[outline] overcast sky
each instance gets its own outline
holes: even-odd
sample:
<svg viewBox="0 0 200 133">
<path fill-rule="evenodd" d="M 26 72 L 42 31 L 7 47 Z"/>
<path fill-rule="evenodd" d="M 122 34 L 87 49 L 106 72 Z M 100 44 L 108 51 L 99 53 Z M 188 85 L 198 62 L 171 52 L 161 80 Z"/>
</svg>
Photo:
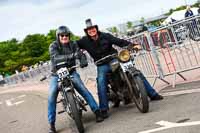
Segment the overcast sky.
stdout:
<svg viewBox="0 0 200 133">
<path fill-rule="evenodd" d="M 101 29 L 112 26 L 129 21 L 133 21 L 141 18 L 142 17 L 147 18 L 159 15 L 167 11 L 171 8 L 175 8 L 186 3 L 191 4 L 198 0 L 0 0 L 0 41 L 4 41 L 12 38 L 16 38 L 21 41 L 27 34 L 42 33 L 46 34 L 51 29 L 55 29 L 61 25 L 65 25 L 69 27 L 74 34 L 79 35 L 84 35 L 83 28 L 85 28 L 85 19 L 90 18 L 92 19 L 94 24 L 98 24 Z"/>
</svg>

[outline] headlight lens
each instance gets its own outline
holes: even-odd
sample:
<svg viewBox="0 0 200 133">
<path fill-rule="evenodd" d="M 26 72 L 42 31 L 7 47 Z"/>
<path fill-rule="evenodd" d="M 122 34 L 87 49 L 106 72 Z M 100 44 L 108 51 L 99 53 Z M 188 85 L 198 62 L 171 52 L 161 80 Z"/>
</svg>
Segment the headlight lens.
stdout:
<svg viewBox="0 0 200 133">
<path fill-rule="evenodd" d="M 130 52 L 127 50 L 124 50 L 120 51 L 120 52 L 118 56 L 120 60 L 120 61 L 125 62 L 129 60 L 130 58 Z"/>
</svg>

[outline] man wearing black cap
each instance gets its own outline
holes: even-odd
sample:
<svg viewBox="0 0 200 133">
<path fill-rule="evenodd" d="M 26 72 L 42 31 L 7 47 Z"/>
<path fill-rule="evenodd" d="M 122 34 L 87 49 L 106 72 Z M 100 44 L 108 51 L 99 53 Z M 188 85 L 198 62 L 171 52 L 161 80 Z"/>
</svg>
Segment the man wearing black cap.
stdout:
<svg viewBox="0 0 200 133">
<path fill-rule="evenodd" d="M 84 30 L 86 34 L 86 36 L 85 36 L 77 42 L 80 48 L 86 50 L 94 60 L 94 62 L 108 55 L 110 55 L 118 52 L 111 46 L 114 44 L 119 46 L 120 47 L 124 47 L 129 45 L 132 43 L 125 40 L 117 38 L 108 33 L 100 32 L 97 25 L 92 25 L 91 19 L 87 19 L 86 22 L 86 26 L 87 26 Z M 107 89 L 107 79 L 106 74 L 111 71 L 111 69 L 109 65 L 109 62 L 105 62 L 97 65 L 97 85 L 99 100 L 100 107 L 102 114 L 103 117 L 106 118 L 108 117 L 108 110 Z M 144 84 L 146 88 L 148 94 L 152 101 L 153 100 L 160 100 L 164 98 L 156 92 L 151 86 L 146 79 L 147 78 L 143 78 Z M 138 48 L 138 44 L 133 47 Z"/>
</svg>

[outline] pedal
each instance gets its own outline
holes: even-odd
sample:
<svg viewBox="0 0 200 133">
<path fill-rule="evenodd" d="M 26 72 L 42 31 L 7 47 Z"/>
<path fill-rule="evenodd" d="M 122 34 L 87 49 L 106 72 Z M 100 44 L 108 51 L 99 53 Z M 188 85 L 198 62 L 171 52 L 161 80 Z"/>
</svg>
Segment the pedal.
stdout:
<svg viewBox="0 0 200 133">
<path fill-rule="evenodd" d="M 64 113 L 66 111 L 63 110 L 61 111 L 59 111 L 58 114 Z"/>
</svg>

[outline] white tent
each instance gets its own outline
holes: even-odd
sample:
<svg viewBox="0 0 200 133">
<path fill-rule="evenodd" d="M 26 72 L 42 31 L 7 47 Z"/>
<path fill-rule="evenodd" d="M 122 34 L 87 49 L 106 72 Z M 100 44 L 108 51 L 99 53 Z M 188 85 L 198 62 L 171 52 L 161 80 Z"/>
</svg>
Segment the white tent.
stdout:
<svg viewBox="0 0 200 133">
<path fill-rule="evenodd" d="M 171 18 L 172 18 L 178 21 L 179 20 L 181 20 L 185 18 L 185 15 L 186 9 L 184 10 L 177 11 L 173 12 L 169 17 L 168 15 L 168 18 L 164 20 L 163 24 L 169 24 L 167 23 L 171 22 Z M 197 8 L 191 8 L 192 12 L 193 10 L 194 15 L 197 15 L 198 14 L 197 10 L 199 9 Z"/>
</svg>

